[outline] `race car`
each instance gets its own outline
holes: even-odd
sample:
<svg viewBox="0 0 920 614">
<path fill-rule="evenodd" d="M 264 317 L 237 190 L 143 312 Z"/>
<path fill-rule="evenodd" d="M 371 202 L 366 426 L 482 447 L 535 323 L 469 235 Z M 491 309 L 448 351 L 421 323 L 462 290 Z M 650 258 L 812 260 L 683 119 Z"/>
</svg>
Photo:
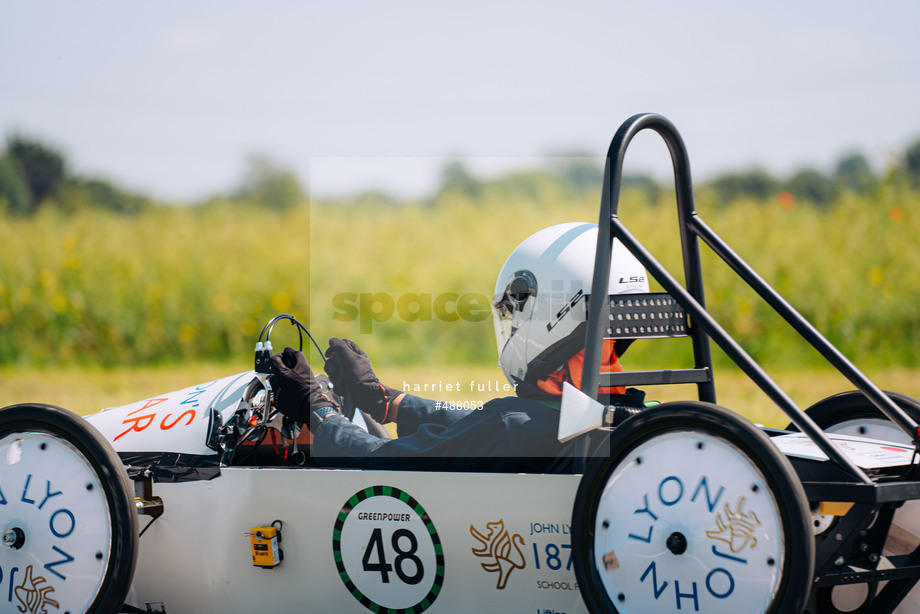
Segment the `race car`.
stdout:
<svg viewBox="0 0 920 614">
<path fill-rule="evenodd" d="M 542 614 L 676 612 L 915 612 L 920 610 L 920 521 L 918 467 L 920 401 L 879 390 L 707 227 L 694 209 L 686 150 L 676 128 L 659 114 L 640 114 L 626 121 L 611 141 L 600 215 L 597 255 L 610 254 L 614 239 L 621 241 L 665 291 L 582 301 L 586 325 L 585 376 L 580 389 L 565 385 L 558 434 L 566 452 L 557 474 L 329 469 L 318 465 L 310 455 L 310 433 L 274 408 L 268 360 L 274 323 L 296 319 L 284 313 L 268 323 L 256 343 L 254 369 L 80 418 L 63 408 L 25 403 L 0 409 L 0 612 L 138 613 L 311 612 L 401 613 L 517 612 Z M 856 387 L 802 411 L 705 310 L 699 251 L 700 238 Z M 646 128 L 663 136 L 674 162 L 686 284 L 679 283 L 629 232 L 617 214 L 623 158 L 633 136 Z M 716 404 L 710 344 L 713 340 L 791 419 L 786 430 L 764 428 Z M 684 336 L 691 336 L 695 360 L 691 368 L 601 373 L 601 347 L 605 339 L 657 339 Z M 598 402 L 599 387 L 695 384 L 698 398 L 627 412 Z M 342 412 L 356 424 L 383 437 L 389 434 L 345 398 Z M 610 276 L 610 257 L 596 258 L 593 287 L 603 287 Z"/>
</svg>

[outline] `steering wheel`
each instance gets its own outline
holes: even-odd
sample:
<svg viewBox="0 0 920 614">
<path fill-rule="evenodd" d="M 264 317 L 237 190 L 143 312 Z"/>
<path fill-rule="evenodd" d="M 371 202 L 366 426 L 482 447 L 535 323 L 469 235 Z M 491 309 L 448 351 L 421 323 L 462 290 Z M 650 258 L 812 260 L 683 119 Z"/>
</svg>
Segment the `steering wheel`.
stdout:
<svg viewBox="0 0 920 614">
<path fill-rule="evenodd" d="M 323 392 L 335 402 L 341 414 L 358 427 L 372 435 L 381 438 L 390 439 L 391 435 L 382 425 L 354 405 L 347 388 L 339 393 L 325 374 L 319 373 L 314 376 L 320 385 Z M 287 320 L 298 329 L 299 337 L 299 351 L 303 352 L 304 343 L 303 334 L 307 335 L 322 358 L 323 351 L 311 334 L 297 319 L 288 314 L 279 314 L 271 319 L 263 328 L 256 345 L 255 354 L 256 373 L 260 375 L 259 383 L 264 385 L 265 376 L 271 372 L 269 364 L 271 357 L 272 347 L 270 339 L 275 324 L 282 320 Z M 267 423 L 272 419 L 274 408 L 263 408 L 261 415 L 263 425 Z M 248 397 L 253 397 L 248 388 L 243 400 L 248 402 Z M 258 391 L 252 390 L 253 396 Z"/>
</svg>

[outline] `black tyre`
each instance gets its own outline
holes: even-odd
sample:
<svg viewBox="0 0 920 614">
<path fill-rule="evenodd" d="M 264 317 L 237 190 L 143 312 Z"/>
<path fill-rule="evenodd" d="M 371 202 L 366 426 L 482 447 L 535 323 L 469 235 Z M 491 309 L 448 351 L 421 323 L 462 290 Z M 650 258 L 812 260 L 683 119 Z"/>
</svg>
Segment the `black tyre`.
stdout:
<svg viewBox="0 0 920 614">
<path fill-rule="evenodd" d="M 723 408 L 703 402 L 675 402 L 652 407 L 622 424 L 609 436 L 609 455 L 595 456 L 581 480 L 574 505 L 572 535 L 575 572 L 583 598 L 591 613 L 635 614 L 644 612 L 689 611 L 736 613 L 800 613 L 807 601 L 814 564 L 815 548 L 804 490 L 788 461 L 759 429 L 743 418 Z"/>
<path fill-rule="evenodd" d="M 880 410 L 859 391 L 854 390 L 841 393 L 828 397 L 814 404 L 805 411 L 824 431 L 828 432 L 909 444 L 910 437 L 889 420 Z M 887 395 L 915 421 L 920 423 L 920 400 L 898 393 L 885 391 Z M 794 424 L 789 424 L 786 430 L 798 430 Z"/>
<path fill-rule="evenodd" d="M 132 581 L 137 556 L 138 521 L 132 486 L 121 462 L 109 443 L 85 420 L 68 411 L 48 405 L 22 404 L 0 409 L 0 530 L 0 568 L 16 611 L 110 614 L 120 611 Z"/>
<path fill-rule="evenodd" d="M 860 391 L 855 390 L 836 394 L 819 401 L 804 411 L 826 432 L 881 440 L 899 444 L 910 444 L 910 437 L 893 423 Z M 816 605 L 820 612 L 831 614 L 870 614 L 876 610 L 872 601 L 878 590 L 878 583 L 859 583 L 818 589 L 815 595 Z M 897 526 L 903 523 L 911 527 L 916 526 L 915 518 L 920 517 L 920 502 L 908 501 L 896 511 L 892 524 Z M 903 394 L 886 391 L 887 395 L 916 422 L 920 423 L 920 401 Z M 824 526 L 829 528 L 836 525 L 837 519 L 831 516 L 824 516 Z M 793 423 L 786 430 L 798 430 Z"/>
</svg>

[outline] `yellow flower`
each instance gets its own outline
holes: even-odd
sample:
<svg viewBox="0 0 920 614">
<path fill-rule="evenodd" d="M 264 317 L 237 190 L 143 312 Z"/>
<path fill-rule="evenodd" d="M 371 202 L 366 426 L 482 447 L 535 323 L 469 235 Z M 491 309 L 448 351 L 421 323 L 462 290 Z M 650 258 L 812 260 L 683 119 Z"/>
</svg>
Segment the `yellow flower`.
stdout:
<svg viewBox="0 0 920 614">
<path fill-rule="evenodd" d="M 230 298 L 227 294 L 223 292 L 219 292 L 214 295 L 212 299 L 212 306 L 216 312 L 223 312 L 230 308 L 231 303 Z"/>
<path fill-rule="evenodd" d="M 285 292 L 277 292 L 271 297 L 270 302 L 273 309 L 277 312 L 286 312 L 290 306 L 291 302 L 291 298 L 289 294 Z"/>
<path fill-rule="evenodd" d="M 882 283 L 884 275 L 881 267 L 877 265 L 871 268 L 869 272 L 869 281 L 874 285 L 878 285 Z"/>
<path fill-rule="evenodd" d="M 41 271 L 39 275 L 39 280 L 40 284 L 43 288 L 47 288 L 51 286 L 55 281 L 55 277 L 51 270 L 46 268 Z"/>
<path fill-rule="evenodd" d="M 65 297 L 59 294 L 55 294 L 50 300 L 51 306 L 55 313 L 61 314 L 66 310 L 68 305 Z"/>
</svg>

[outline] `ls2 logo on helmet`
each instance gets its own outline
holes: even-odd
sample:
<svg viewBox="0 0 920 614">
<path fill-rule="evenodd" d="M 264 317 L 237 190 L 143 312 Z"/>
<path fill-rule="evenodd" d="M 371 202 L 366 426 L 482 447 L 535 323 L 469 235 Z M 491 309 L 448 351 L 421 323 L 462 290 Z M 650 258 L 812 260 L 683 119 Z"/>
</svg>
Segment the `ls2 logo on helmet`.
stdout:
<svg viewBox="0 0 920 614">
<path fill-rule="evenodd" d="M 582 300 L 585 296 L 582 290 L 578 290 L 575 295 L 570 298 L 562 308 L 556 314 L 555 318 L 547 324 L 547 331 L 551 331 L 571 310 L 578 302 Z"/>
</svg>

